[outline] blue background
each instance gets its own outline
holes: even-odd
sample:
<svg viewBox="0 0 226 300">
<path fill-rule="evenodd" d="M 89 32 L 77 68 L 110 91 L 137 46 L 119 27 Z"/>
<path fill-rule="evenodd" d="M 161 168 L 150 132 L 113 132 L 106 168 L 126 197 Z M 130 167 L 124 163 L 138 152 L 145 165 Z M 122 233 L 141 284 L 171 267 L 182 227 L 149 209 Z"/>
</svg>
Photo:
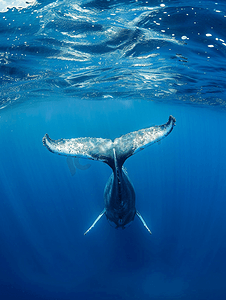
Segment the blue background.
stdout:
<svg viewBox="0 0 226 300">
<path fill-rule="evenodd" d="M 1 147 L 1 224 L 1 282 L 4 299 L 29 299 L 33 297 L 39 299 L 69 299 L 76 297 L 107 299 L 137 299 L 141 297 L 145 299 L 162 297 L 168 299 L 224 299 L 225 291 L 225 232 L 225 199 L 226 143 L 224 137 L 225 117 L 222 112 L 205 109 L 162 105 L 138 101 L 104 102 L 73 102 L 69 99 L 63 106 L 60 102 L 54 105 L 54 111 L 50 107 L 50 103 L 36 104 L 6 110 L 1 117 L 1 139 L 3 147 Z M 153 233 L 151 237 L 137 218 L 126 230 L 116 230 L 110 226 L 105 218 L 101 219 L 90 233 L 84 237 L 84 233 L 103 208 L 103 189 L 111 172 L 108 166 L 99 162 L 89 162 L 92 166 L 87 170 L 77 170 L 75 175 L 71 176 L 65 157 L 50 154 L 42 144 L 41 139 L 46 131 L 52 138 L 89 135 L 113 138 L 138 128 L 138 123 L 142 129 L 152 122 L 165 123 L 170 112 L 177 117 L 177 124 L 172 133 L 159 144 L 154 145 L 129 158 L 125 165 L 135 187 L 137 200 L 136 207 L 142 214 Z M 86 165 L 86 160 L 80 160 L 80 164 Z"/>
</svg>

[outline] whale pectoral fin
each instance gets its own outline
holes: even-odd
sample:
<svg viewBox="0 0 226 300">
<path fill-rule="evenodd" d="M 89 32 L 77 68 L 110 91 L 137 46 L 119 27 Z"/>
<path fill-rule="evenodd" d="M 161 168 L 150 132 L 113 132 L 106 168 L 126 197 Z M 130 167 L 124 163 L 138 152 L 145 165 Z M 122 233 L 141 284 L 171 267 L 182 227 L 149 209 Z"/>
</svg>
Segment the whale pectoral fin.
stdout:
<svg viewBox="0 0 226 300">
<path fill-rule="evenodd" d="M 129 133 L 124 135 L 119 138 L 114 139 L 114 144 L 119 162 L 122 165 L 127 158 L 134 154 L 155 143 L 158 142 L 168 135 L 172 131 L 174 126 L 175 126 L 176 119 L 172 116 L 170 116 L 167 123 L 159 126 L 154 126 Z"/>
<path fill-rule="evenodd" d="M 94 138 L 80 138 L 64 139 L 54 140 L 50 138 L 48 134 L 45 134 L 42 141 L 44 146 L 51 152 L 66 156 L 71 156 L 80 158 L 84 158 L 106 162 L 109 160 L 109 156 L 113 157 L 112 156 L 112 147 L 113 143 L 110 139 Z"/>
<path fill-rule="evenodd" d="M 147 229 L 150 234 L 152 234 L 151 230 L 149 229 L 146 223 L 141 215 L 137 210 L 136 213 L 136 214 L 139 218 L 143 224 L 146 229 Z"/>
<path fill-rule="evenodd" d="M 104 214 L 105 214 L 106 210 L 105 208 L 99 215 L 93 223 L 89 228 L 84 234 L 85 235 L 91 230 L 100 219 Z"/>
</svg>

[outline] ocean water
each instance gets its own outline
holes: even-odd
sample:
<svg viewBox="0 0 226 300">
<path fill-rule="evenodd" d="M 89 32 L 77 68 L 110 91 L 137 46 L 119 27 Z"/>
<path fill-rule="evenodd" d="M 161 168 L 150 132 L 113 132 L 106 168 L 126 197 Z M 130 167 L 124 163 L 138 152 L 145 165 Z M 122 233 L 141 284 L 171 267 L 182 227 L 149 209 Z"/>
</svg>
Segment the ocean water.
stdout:
<svg viewBox="0 0 226 300">
<path fill-rule="evenodd" d="M 226 299 L 226 146 L 226 5 L 224 1 L 130 0 L 59 1 L 47 0 L 30 1 L 18 0 L 1 0 L 0 5 L 0 244 L 0 300 L 28 299 L 57 300 L 85 299 L 154 300 L 164 299 L 169 300 L 222 300 Z M 113 139 L 129 132 L 167 122 L 169 115 L 173 115 L 177 121 L 172 133 L 161 142 L 153 145 L 129 158 L 124 164 L 136 190 L 136 205 L 152 232 L 151 236 L 137 217 L 126 230 L 117 230 L 109 225 L 105 215 L 85 237 L 84 233 L 104 208 L 103 191 L 112 169 L 100 162 L 81 159 L 69 160 L 65 157 L 50 153 L 42 144 L 42 138 L 46 132 L 54 139 L 84 137 L 99 137 Z"/>
</svg>

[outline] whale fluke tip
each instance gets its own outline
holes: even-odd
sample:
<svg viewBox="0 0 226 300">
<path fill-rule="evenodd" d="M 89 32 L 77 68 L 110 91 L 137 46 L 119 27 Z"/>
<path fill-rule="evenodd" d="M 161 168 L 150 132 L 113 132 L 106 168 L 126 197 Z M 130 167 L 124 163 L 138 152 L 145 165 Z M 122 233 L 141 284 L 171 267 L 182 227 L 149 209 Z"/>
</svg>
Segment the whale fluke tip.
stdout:
<svg viewBox="0 0 226 300">
<path fill-rule="evenodd" d="M 170 114 L 168 122 L 169 124 L 172 120 L 173 124 L 173 125 L 177 125 L 175 124 L 176 122 L 176 118 L 175 118 L 171 115 Z"/>
<path fill-rule="evenodd" d="M 48 138 L 48 134 L 46 133 L 42 139 L 42 142 L 45 147 L 46 145 L 46 138 Z"/>
<path fill-rule="evenodd" d="M 173 124 L 173 125 L 177 125 L 175 124 L 176 122 L 176 118 L 171 115 L 170 114 L 168 122 L 169 124 L 172 120 Z"/>
<path fill-rule="evenodd" d="M 48 142 L 52 141 L 51 140 L 48 134 L 46 133 L 42 139 L 42 142 L 45 147 L 51 152 L 54 153 L 54 152 L 50 147 L 48 144 Z"/>
</svg>

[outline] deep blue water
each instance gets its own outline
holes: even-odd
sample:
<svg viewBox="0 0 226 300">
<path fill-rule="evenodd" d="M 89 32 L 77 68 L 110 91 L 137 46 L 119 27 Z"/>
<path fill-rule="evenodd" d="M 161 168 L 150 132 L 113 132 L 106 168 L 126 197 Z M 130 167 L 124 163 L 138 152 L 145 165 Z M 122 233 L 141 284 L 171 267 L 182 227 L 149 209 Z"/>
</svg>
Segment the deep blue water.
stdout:
<svg viewBox="0 0 226 300">
<path fill-rule="evenodd" d="M 225 111 L 226 103 L 226 4 L 222 1 L 122 1 L 118 0 L 74 1 L 39 0 L 41 1 L 15 1 L 17 9 L 7 1 L 0 1 L 0 142 L 0 299 L 6 300 L 27 299 L 59 300 L 84 299 L 154 300 L 161 299 L 201 300 L 226 299 L 226 180 L 226 139 L 225 135 L 226 119 Z M 151 237 L 137 217 L 126 230 L 115 230 L 104 216 L 87 235 L 83 235 L 104 207 L 103 190 L 112 170 L 104 163 L 80 159 L 73 166 L 74 176 L 70 171 L 66 158 L 48 152 L 42 144 L 42 138 L 46 132 L 53 138 L 98 137 L 113 139 L 121 135 L 135 130 L 165 123 L 171 114 L 177 119 L 177 125 L 167 138 L 128 159 L 125 166 L 136 190 L 136 206 L 152 231 Z"/>
</svg>

